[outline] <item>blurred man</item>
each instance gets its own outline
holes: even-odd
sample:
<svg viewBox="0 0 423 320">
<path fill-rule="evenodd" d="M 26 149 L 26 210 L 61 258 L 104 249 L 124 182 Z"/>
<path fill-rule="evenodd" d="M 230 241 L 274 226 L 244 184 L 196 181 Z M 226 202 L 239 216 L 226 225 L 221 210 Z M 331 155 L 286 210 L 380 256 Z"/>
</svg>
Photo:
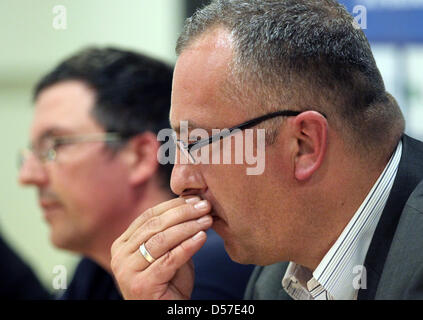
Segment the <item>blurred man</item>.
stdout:
<svg viewBox="0 0 423 320">
<path fill-rule="evenodd" d="M 30 137 L 32 148 L 27 153 L 22 166 L 19 179 L 22 184 L 35 186 L 38 190 L 39 202 L 50 228 L 50 238 L 55 246 L 81 254 L 85 257 L 79 265 L 74 278 L 63 299 L 117 299 L 121 297 L 110 274 L 110 247 L 114 240 L 145 210 L 161 202 L 174 198 L 169 186 L 171 166 L 158 164 L 157 155 L 160 145 L 156 136 L 161 129 L 168 127 L 168 119 L 172 78 L 172 69 L 160 62 L 136 53 L 111 48 L 103 49 L 86 49 L 64 61 L 42 79 L 35 88 L 35 111 Z M 195 281 L 194 297 L 204 299 L 234 299 L 241 298 L 252 267 L 235 264 L 226 255 L 221 241 L 216 234 L 209 233 L 210 241 L 194 259 L 199 275 Z M 210 219 L 203 219 L 197 224 L 208 226 L 212 223 Z M 222 289 L 223 283 L 231 285 Z M 139 254 L 139 247 L 132 253 Z"/>
<path fill-rule="evenodd" d="M 391 246 L 405 247 L 411 242 L 421 242 L 421 236 L 415 232 L 408 234 L 406 228 L 396 229 L 404 205 L 411 192 L 423 177 L 423 144 L 403 134 L 404 120 L 397 103 L 386 91 L 366 37 L 345 9 L 334 0 L 283 0 L 275 1 L 216 0 L 189 18 L 177 44 L 178 61 L 175 67 L 170 118 L 179 150 L 171 181 L 172 191 L 179 195 L 196 195 L 207 201 L 208 210 L 203 215 L 213 217 L 213 228 L 224 240 L 226 250 L 234 261 L 260 265 L 251 280 L 246 297 L 260 299 L 356 299 L 409 298 L 422 297 L 423 275 L 412 273 L 414 255 L 422 255 L 416 251 L 406 257 L 390 251 Z M 193 281 L 190 274 L 181 275 L 191 257 L 205 242 L 205 234 L 193 225 L 183 236 L 173 231 L 195 216 L 196 210 L 181 202 L 164 202 L 149 215 L 143 215 L 112 245 L 112 267 L 125 298 L 164 298 L 173 299 L 189 297 L 188 283 Z M 225 149 L 225 140 L 235 141 L 244 139 L 245 150 L 253 148 L 265 158 L 265 169 L 262 174 L 248 175 L 249 162 L 220 165 L 204 161 L 203 155 Z M 238 129 L 231 135 L 212 136 L 196 142 L 195 137 L 199 129 L 209 130 L 225 128 Z M 142 243 L 156 260 L 148 262 L 142 254 L 130 255 L 125 252 Z M 398 279 L 392 272 L 392 267 L 414 276 Z M 265 141 L 248 144 L 249 137 L 259 137 L 265 129 Z M 160 243 L 151 241 L 159 231 L 167 241 Z M 177 221 L 170 216 L 183 211 L 186 218 Z M 236 142 L 232 144 L 233 155 L 237 155 Z M 162 222 L 151 227 L 151 221 Z M 266 144 L 265 154 L 260 150 Z M 401 286 L 388 284 L 401 282 Z"/>
</svg>

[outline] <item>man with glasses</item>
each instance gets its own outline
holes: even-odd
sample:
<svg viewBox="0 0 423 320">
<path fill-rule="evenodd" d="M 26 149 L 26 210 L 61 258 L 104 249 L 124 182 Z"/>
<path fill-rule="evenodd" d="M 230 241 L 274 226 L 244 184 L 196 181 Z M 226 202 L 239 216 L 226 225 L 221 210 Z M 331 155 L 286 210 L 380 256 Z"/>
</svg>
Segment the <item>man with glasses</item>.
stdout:
<svg viewBox="0 0 423 320">
<path fill-rule="evenodd" d="M 423 143 L 404 135 L 404 119 L 394 98 L 387 92 L 366 38 L 349 13 L 335 0 L 298 0 L 274 1 L 215 0 L 187 20 L 177 44 L 178 59 L 175 67 L 170 118 L 179 149 L 170 184 L 174 193 L 199 197 L 204 200 L 202 215 L 213 219 L 212 228 L 223 237 L 226 250 L 234 261 L 262 265 L 253 272 L 245 297 L 249 299 L 353 299 L 422 298 L 422 272 L 414 273 L 412 261 L 420 261 L 421 250 L 405 256 L 390 250 L 391 246 L 402 248 L 413 242 L 421 249 L 423 228 L 415 214 L 406 225 L 398 223 L 407 198 L 423 176 Z M 206 241 L 205 229 L 189 222 L 200 216 L 195 205 L 172 201 L 159 205 L 137 219 L 112 245 L 112 268 L 125 298 L 176 299 L 189 297 L 193 275 L 186 272 L 191 257 Z M 215 152 L 223 147 L 224 141 L 240 136 L 259 135 L 259 130 L 265 130 L 265 171 L 259 175 L 246 175 L 246 164 L 218 164 L 201 162 L 198 152 Z M 238 128 L 236 135 L 210 136 L 210 129 Z M 209 134 L 197 143 L 193 132 L 200 128 Z M 127 254 L 140 244 L 144 249 L 140 255 Z M 260 146 L 255 142 L 249 147 L 259 151 Z M 158 234 L 165 241 L 154 241 Z M 404 277 L 394 275 L 400 270 Z M 186 230 L 184 235 L 174 230 Z"/>
<path fill-rule="evenodd" d="M 79 265 L 72 282 L 62 299 L 117 299 L 122 298 L 110 273 L 110 247 L 113 242 L 141 213 L 157 204 L 175 197 L 170 190 L 169 182 L 172 165 L 159 164 L 157 155 L 160 147 L 157 135 L 161 129 L 167 128 L 172 78 L 172 68 L 158 61 L 132 52 L 111 48 L 100 49 L 91 48 L 82 51 L 63 62 L 41 79 L 35 89 L 35 111 L 30 134 L 31 146 L 22 152 L 21 167 L 19 179 L 22 184 L 35 186 L 38 190 L 39 202 L 50 228 L 50 239 L 55 246 L 81 254 L 85 257 Z M 197 274 L 193 294 L 196 299 L 240 299 L 253 266 L 242 266 L 231 261 L 224 250 L 222 241 L 216 233 L 210 232 L 208 244 L 193 258 Z"/>
</svg>

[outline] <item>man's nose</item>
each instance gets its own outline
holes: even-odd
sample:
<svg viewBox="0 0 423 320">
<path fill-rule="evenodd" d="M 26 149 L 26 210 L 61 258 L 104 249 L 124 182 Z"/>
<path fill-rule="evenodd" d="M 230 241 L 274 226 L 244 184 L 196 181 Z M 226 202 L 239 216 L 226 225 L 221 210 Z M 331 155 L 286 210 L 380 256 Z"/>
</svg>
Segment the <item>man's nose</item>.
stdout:
<svg viewBox="0 0 423 320">
<path fill-rule="evenodd" d="M 174 193 L 178 195 L 187 194 L 199 194 L 205 191 L 207 186 L 200 172 L 196 167 L 198 165 L 190 164 L 175 164 L 172 171 L 171 180 L 171 188 Z"/>
<path fill-rule="evenodd" d="M 20 184 L 25 185 L 34 185 L 39 186 L 44 185 L 48 182 L 48 178 L 47 173 L 43 164 L 33 155 L 27 155 L 20 165 L 18 180 Z"/>
</svg>

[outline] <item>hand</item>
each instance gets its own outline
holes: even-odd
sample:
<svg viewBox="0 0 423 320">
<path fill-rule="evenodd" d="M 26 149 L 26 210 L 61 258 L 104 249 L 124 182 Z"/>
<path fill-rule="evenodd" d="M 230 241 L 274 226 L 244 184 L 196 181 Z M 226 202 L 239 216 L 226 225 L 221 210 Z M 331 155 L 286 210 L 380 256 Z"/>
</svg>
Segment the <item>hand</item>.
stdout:
<svg viewBox="0 0 423 320">
<path fill-rule="evenodd" d="M 189 299 L 193 288 L 194 278 L 194 269 L 191 257 L 204 245 L 207 236 L 204 230 L 210 228 L 213 222 L 212 217 L 208 214 L 211 209 L 210 203 L 195 196 L 189 199 L 179 198 L 162 203 L 142 213 L 114 243 L 111 248 L 111 267 L 124 299 L 163 299 L 167 300 L 182 299 Z M 142 243 L 156 261 L 149 263 L 140 252 L 139 248 Z"/>
</svg>

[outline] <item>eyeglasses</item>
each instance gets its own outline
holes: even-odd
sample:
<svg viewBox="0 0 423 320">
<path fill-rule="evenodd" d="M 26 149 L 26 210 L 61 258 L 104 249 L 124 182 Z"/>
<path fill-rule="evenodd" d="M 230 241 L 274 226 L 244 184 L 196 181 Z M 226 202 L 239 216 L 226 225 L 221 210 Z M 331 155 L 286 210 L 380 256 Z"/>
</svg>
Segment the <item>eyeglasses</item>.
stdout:
<svg viewBox="0 0 423 320">
<path fill-rule="evenodd" d="M 227 130 L 223 130 L 221 133 L 210 136 L 212 137 L 201 139 L 192 143 L 186 143 L 186 142 L 176 138 L 176 134 L 173 135 L 174 140 L 176 145 L 182 154 L 188 159 L 189 163 L 197 165 L 198 161 L 192 152 L 196 150 L 233 134 L 235 131 L 247 129 L 259 124 L 264 121 L 280 116 L 287 117 L 297 116 L 305 111 L 282 110 L 274 112 L 255 118 L 233 127 Z"/>
<path fill-rule="evenodd" d="M 24 163 L 30 155 L 34 155 L 40 162 L 44 163 L 50 161 L 55 161 L 57 157 L 59 147 L 65 145 L 84 143 L 95 142 L 106 142 L 104 143 L 118 142 L 122 141 L 122 137 L 117 133 L 109 132 L 107 133 L 99 133 L 80 135 L 73 135 L 50 137 L 45 139 L 45 142 L 42 148 L 37 149 L 32 146 L 23 149 L 19 152 L 18 161 L 18 167 L 20 168 Z"/>
</svg>

